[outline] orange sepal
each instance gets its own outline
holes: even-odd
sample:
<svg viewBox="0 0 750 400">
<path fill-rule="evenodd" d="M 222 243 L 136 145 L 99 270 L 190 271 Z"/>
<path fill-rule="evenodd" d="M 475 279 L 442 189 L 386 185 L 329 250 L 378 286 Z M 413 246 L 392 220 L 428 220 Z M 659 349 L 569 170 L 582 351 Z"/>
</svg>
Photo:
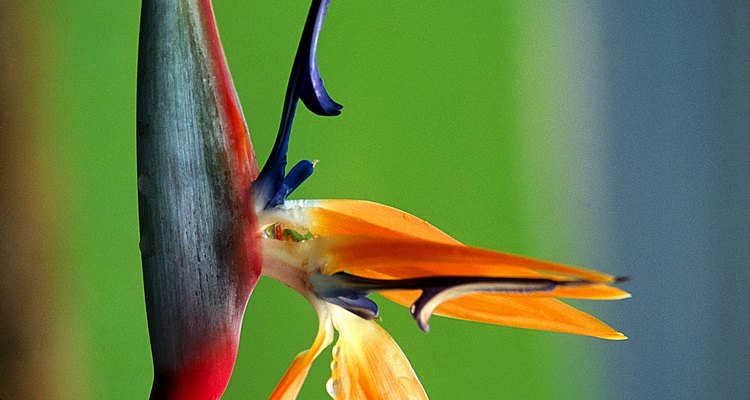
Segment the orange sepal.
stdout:
<svg viewBox="0 0 750 400">
<path fill-rule="evenodd" d="M 563 286 L 559 286 L 545 296 L 543 293 L 532 293 L 531 296 L 552 297 L 592 300 L 619 300 L 632 297 L 629 293 L 619 288 L 602 284 L 582 284 L 584 285 Z"/>
<path fill-rule="evenodd" d="M 305 202 L 305 208 L 311 217 L 309 229 L 322 236 L 347 235 L 357 235 L 394 238 L 403 237 L 413 237 L 425 240 L 443 243 L 459 243 L 458 241 L 436 227 L 417 217 L 403 211 L 387 206 L 373 202 L 357 200 L 316 200 Z"/>
<path fill-rule="evenodd" d="M 328 238 L 319 238 L 318 243 L 321 247 L 321 254 L 328 254 L 329 260 L 322 269 L 323 274 L 332 274 L 345 271 L 359 276 L 368 271 L 372 271 L 396 278 L 443 275 L 520 278 L 533 277 L 543 277 L 558 280 L 583 280 L 602 283 L 612 283 L 616 279 L 611 275 L 594 271 L 520 256 L 456 244 L 432 242 L 413 238 L 395 238 L 348 236 L 337 236 Z"/>
<path fill-rule="evenodd" d="M 371 400 L 412 399 L 427 399 L 427 395 L 412 368 L 407 358 L 392 338 L 377 322 L 360 318 L 349 312 L 333 305 L 331 311 L 334 324 L 339 333 L 339 339 L 334 348 L 334 358 L 332 364 L 332 376 L 327 385 L 330 395 L 335 399 L 367 399 Z"/>
<path fill-rule="evenodd" d="M 319 320 L 319 328 L 313 344 L 309 350 L 306 350 L 298 354 L 280 382 L 269 397 L 270 400 L 294 400 L 296 399 L 313 362 L 322 351 L 326 347 L 333 341 L 333 328 L 326 306 L 320 306 L 318 310 Z"/>
<path fill-rule="evenodd" d="M 437 307 L 435 314 L 458 319 L 523 328 L 543 330 L 590 336 L 612 340 L 625 340 L 625 336 L 594 317 L 556 299 L 552 298 L 477 293 L 450 300 Z M 408 307 L 414 302 L 419 295 L 419 291 L 396 291 L 381 293 L 381 295 L 399 304 Z"/>
</svg>

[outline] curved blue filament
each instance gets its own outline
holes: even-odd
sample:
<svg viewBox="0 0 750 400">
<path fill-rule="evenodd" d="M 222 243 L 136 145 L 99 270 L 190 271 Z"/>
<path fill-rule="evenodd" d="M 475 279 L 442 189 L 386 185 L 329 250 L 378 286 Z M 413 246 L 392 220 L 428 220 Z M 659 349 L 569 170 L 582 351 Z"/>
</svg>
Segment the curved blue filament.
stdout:
<svg viewBox="0 0 750 400">
<path fill-rule="evenodd" d="M 298 101 L 301 100 L 310 111 L 322 116 L 334 116 L 340 114 L 342 107 L 330 97 L 324 86 L 317 63 L 317 43 L 330 0 L 313 0 L 305 24 L 289 78 L 280 125 L 274 146 L 267 161 L 253 185 L 256 204 L 264 209 L 271 208 L 283 203 L 284 199 L 312 173 L 312 163 L 306 160 L 297 164 L 294 178 L 285 177 L 288 143 Z"/>
<path fill-rule="evenodd" d="M 457 290 L 466 294 L 476 292 L 508 294 L 550 292 L 558 286 L 588 285 L 593 283 L 583 280 L 561 281 L 545 278 L 521 278 L 499 277 L 465 276 L 432 276 L 402 279 L 379 279 L 365 278 L 340 272 L 332 275 L 313 274 L 309 277 L 309 281 L 316 294 L 323 299 L 341 306 L 358 315 L 365 309 L 375 310 L 374 316 L 377 316 L 377 305 L 370 305 L 367 296 L 374 292 L 397 290 L 420 290 L 421 294 L 412 305 L 411 313 L 421 330 L 425 332 L 429 330 L 428 321 L 431 313 L 426 314 L 422 312 L 426 306 L 444 292 L 450 290 Z M 342 304 L 341 299 L 349 299 L 353 304 L 346 303 Z M 627 281 L 627 278 L 616 278 L 615 282 Z M 362 307 L 363 303 L 369 307 Z"/>
</svg>

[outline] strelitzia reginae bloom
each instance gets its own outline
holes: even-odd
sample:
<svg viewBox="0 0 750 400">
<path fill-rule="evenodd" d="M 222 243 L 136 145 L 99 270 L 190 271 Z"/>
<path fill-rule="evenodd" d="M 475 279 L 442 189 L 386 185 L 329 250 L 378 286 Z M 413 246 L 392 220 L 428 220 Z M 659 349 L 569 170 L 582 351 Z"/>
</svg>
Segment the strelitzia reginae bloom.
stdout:
<svg viewBox="0 0 750 400">
<path fill-rule="evenodd" d="M 423 220 L 388 206 L 357 200 L 287 200 L 288 196 L 313 173 L 315 162 L 303 159 L 286 172 L 286 153 L 294 116 L 299 99 L 314 113 L 324 116 L 338 115 L 343 107 L 332 100 L 324 87 L 316 62 L 317 43 L 329 1 L 313 0 L 289 79 L 278 136 L 266 165 L 259 172 L 219 42 L 210 1 L 166 0 L 154 2 L 144 0 L 139 57 L 139 100 L 138 117 L 139 185 L 144 277 L 155 373 L 152 398 L 218 398 L 223 393 L 235 362 L 241 321 L 248 298 L 260 274 L 277 280 L 304 296 L 318 314 L 319 327 L 311 348 L 298 354 L 270 397 L 274 399 L 295 399 L 314 360 L 338 337 L 333 349 L 332 375 L 325 387 L 334 399 L 404 399 L 428 397 L 403 352 L 378 323 L 378 305 L 367 296 L 375 292 L 409 309 L 419 328 L 426 332 L 432 314 L 473 321 L 584 335 L 616 340 L 626 337 L 595 318 L 564 303 L 556 298 L 611 300 L 630 296 L 612 285 L 622 279 L 602 273 L 464 245 Z"/>
<path fill-rule="evenodd" d="M 302 160 L 285 175 L 285 153 L 297 100 L 301 99 L 309 109 L 320 115 L 337 115 L 342 108 L 330 98 L 323 85 L 316 62 L 315 48 L 329 1 L 314 1 L 296 57 L 288 89 L 280 131 L 271 156 L 253 187 L 255 205 L 262 236 L 263 274 L 282 282 L 309 300 L 319 317 L 318 334 L 311 348 L 297 356 L 271 398 L 295 398 L 312 362 L 333 339 L 335 329 L 340 335 L 333 351 L 332 375 L 326 386 L 333 398 L 427 398 L 405 355 L 377 322 L 378 307 L 367 295 L 376 292 L 409 308 L 418 326 L 425 332 L 429 329 L 428 320 L 433 313 L 462 319 L 588 335 L 609 339 L 625 339 L 623 335 L 590 316 L 564 304 L 555 298 L 620 299 L 628 295 L 612 285 L 618 278 L 597 272 L 466 246 L 424 221 L 396 209 L 364 201 L 342 200 L 289 201 L 285 198 L 313 171 L 314 162 Z"/>
</svg>

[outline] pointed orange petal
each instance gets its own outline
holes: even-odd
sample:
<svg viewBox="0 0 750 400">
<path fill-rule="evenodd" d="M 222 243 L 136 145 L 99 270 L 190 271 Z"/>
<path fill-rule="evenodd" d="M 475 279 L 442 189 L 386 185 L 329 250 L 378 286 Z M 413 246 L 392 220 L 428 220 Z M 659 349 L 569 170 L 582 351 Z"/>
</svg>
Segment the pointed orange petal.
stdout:
<svg viewBox="0 0 750 400">
<path fill-rule="evenodd" d="M 363 271 L 373 271 L 393 277 L 402 278 L 423 276 L 446 275 L 504 277 L 550 277 L 557 280 L 581 279 L 593 282 L 610 283 L 614 282 L 613 276 L 595 271 L 559 264 L 457 244 L 440 243 L 410 238 L 395 238 L 344 236 L 316 239 L 321 255 L 328 255 L 329 259 L 322 269 L 323 274 L 331 274 L 344 271 L 360 276 Z"/>
<path fill-rule="evenodd" d="M 302 352 L 298 354 L 280 382 L 269 397 L 269 399 L 278 400 L 292 400 L 296 399 L 313 361 L 333 340 L 333 326 L 326 306 L 317 307 L 319 318 L 319 328 L 314 342 L 310 349 Z"/>
<path fill-rule="evenodd" d="M 311 217 L 309 229 L 322 236 L 345 235 L 357 235 L 383 237 L 413 237 L 436 242 L 447 243 L 459 243 L 457 240 L 422 219 L 400 210 L 373 202 L 356 200 L 315 200 L 304 202 L 304 206 Z"/>
<path fill-rule="evenodd" d="M 435 314 L 458 319 L 523 328 L 543 330 L 590 336 L 612 340 L 625 340 L 625 336 L 594 317 L 556 299 L 522 296 L 512 296 L 478 293 L 447 301 L 436 308 Z M 381 295 L 399 304 L 409 307 L 419 295 L 419 291 L 399 291 L 395 292 L 380 293 Z"/>
<path fill-rule="evenodd" d="M 427 395 L 404 354 L 389 334 L 374 321 L 364 320 L 347 311 L 335 306 L 330 306 L 334 324 L 339 333 L 339 339 L 334 348 L 334 359 L 332 363 L 332 376 L 327 385 L 329 392 L 334 399 L 366 399 L 370 400 L 413 399 L 427 399 Z"/>
<path fill-rule="evenodd" d="M 602 284 L 586 284 L 588 285 L 572 286 L 559 286 L 545 296 L 543 293 L 532 293 L 531 296 L 552 297 L 593 300 L 619 300 L 632 297 L 629 293 L 619 288 Z"/>
</svg>

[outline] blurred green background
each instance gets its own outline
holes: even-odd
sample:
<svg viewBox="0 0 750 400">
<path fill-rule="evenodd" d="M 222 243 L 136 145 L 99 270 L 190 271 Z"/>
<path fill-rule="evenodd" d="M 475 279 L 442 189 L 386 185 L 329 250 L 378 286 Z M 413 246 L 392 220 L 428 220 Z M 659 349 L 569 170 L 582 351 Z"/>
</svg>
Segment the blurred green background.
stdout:
<svg viewBox="0 0 750 400">
<path fill-rule="evenodd" d="M 320 159 L 314 175 L 293 197 L 371 199 L 423 217 L 465 243 L 636 277 L 626 288 L 637 296 L 623 303 L 576 303 L 632 337 L 628 342 L 617 342 L 433 318 L 430 334 L 420 333 L 406 310 L 380 299 L 382 323 L 402 347 L 432 399 L 493 399 L 706 398 L 704 394 L 741 393 L 750 386 L 737 362 L 746 361 L 747 294 L 740 289 L 748 283 L 748 192 L 747 55 L 737 56 L 750 40 L 742 21 L 748 7 L 737 2 L 673 9 L 644 2 L 615 6 L 594 2 L 531 2 L 333 1 L 321 39 L 318 58 L 329 93 L 345 107 L 340 118 L 321 118 L 301 109 L 294 127 L 289 160 Z M 138 246 L 135 137 L 135 101 L 139 3 L 73 0 L 65 2 L 6 2 L 6 18 L 14 19 L 19 40 L 0 48 L 1 58 L 27 60 L 18 77 L 2 75 L 7 82 L 20 79 L 29 122 L 22 134 L 8 135 L 26 158 L 11 159 L 11 146 L 3 149 L 4 162 L 20 168 L 5 170 L 3 207 L 10 216 L 27 209 L 35 217 L 2 226 L 9 235 L 33 223 L 43 260 L 2 279 L 6 294 L 19 276 L 36 284 L 26 297 L 34 306 L 17 306 L 8 315 L 31 313 L 44 328 L 24 335 L 42 354 L 33 360 L 46 377 L 33 384 L 42 398 L 146 399 L 152 376 Z M 297 0 L 255 1 L 215 0 L 214 5 L 225 50 L 259 159 L 263 162 L 273 142 L 290 67 L 309 3 Z M 301 297 L 277 283 L 262 279 L 249 300 L 239 356 L 225 399 L 265 399 L 297 353 L 310 346 L 317 326 L 315 313 Z M 300 399 L 324 398 L 330 353 L 325 352 L 308 378 Z M 686 261 L 673 262 L 694 239 L 709 247 Z M 730 306 L 714 298 L 723 292 L 734 295 Z M 678 274 L 701 269 L 686 280 Z M 733 45 L 717 49 L 712 40 Z M 706 245 L 704 232 L 717 240 Z"/>
</svg>

